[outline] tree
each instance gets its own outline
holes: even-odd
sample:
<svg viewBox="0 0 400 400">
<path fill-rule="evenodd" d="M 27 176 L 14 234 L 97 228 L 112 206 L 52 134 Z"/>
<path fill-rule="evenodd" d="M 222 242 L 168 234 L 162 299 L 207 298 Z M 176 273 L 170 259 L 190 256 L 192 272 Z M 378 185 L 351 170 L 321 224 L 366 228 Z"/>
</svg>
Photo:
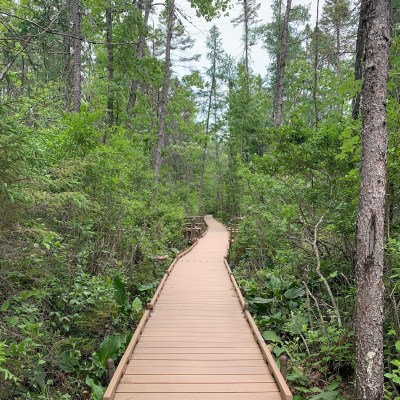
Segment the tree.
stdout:
<svg viewBox="0 0 400 400">
<path fill-rule="evenodd" d="M 362 94 L 362 134 L 361 181 L 356 238 L 356 282 L 357 286 L 356 309 L 356 399 L 380 400 L 384 398 L 383 387 L 384 372 L 383 357 L 383 279 L 384 257 L 384 227 L 386 183 L 387 131 L 386 113 L 390 36 L 390 2 L 386 0 L 368 0 L 366 9 L 365 73 Z"/>
<path fill-rule="evenodd" d="M 74 54 L 73 79 L 74 83 L 73 86 L 74 90 L 73 101 L 73 108 L 74 112 L 80 112 L 81 100 L 81 54 L 82 50 L 81 37 L 81 21 L 80 4 L 80 0 L 72 0 L 72 13 L 73 29 L 74 45 L 73 56 Z"/>
<path fill-rule="evenodd" d="M 140 11 L 141 19 L 139 26 L 139 37 L 137 46 L 136 51 L 136 57 L 138 61 L 142 60 L 145 54 L 146 44 L 146 39 L 148 32 L 148 23 L 150 12 L 152 6 L 153 0 L 142 0 L 138 2 L 138 7 Z M 138 79 L 132 79 L 129 97 L 127 104 L 127 112 L 129 113 L 134 107 L 136 103 L 137 97 L 137 93 L 140 83 Z"/>
<path fill-rule="evenodd" d="M 114 96 L 113 91 L 114 69 L 114 53 L 112 41 L 113 41 L 113 15 L 112 4 L 108 4 L 105 12 L 106 16 L 106 36 L 107 58 L 108 86 L 107 95 L 107 109 L 108 123 L 110 127 L 114 125 Z"/>
<path fill-rule="evenodd" d="M 283 24 L 281 36 L 281 43 L 277 66 L 276 93 L 276 111 L 274 117 L 274 123 L 277 128 L 281 125 L 283 108 L 284 82 L 286 61 L 289 44 L 288 41 L 289 21 L 291 8 L 291 0 L 287 0 L 286 9 Z"/>
<path fill-rule="evenodd" d="M 247 74 L 249 74 L 250 51 L 250 47 L 254 44 L 254 40 L 252 37 L 252 30 L 257 22 L 257 13 L 261 5 L 261 4 L 256 2 L 256 0 L 241 0 L 237 3 L 242 5 L 242 11 L 239 16 L 232 20 L 233 24 L 236 26 L 243 24 L 243 34 L 244 60 L 245 69 Z"/>
<path fill-rule="evenodd" d="M 355 74 L 354 72 L 355 80 L 361 81 L 363 74 L 363 60 L 365 47 L 366 19 L 366 1 L 361 1 L 360 8 L 360 13 L 358 27 L 357 31 L 356 50 L 356 54 L 354 66 Z M 352 116 L 354 120 L 358 119 L 361 99 L 361 96 L 359 92 L 357 92 L 353 99 L 352 106 Z"/>
<path fill-rule="evenodd" d="M 217 129 L 218 117 L 221 107 L 221 102 L 218 97 L 219 82 L 222 76 L 222 69 L 226 56 L 223 49 L 221 34 L 215 24 L 210 29 L 206 44 L 208 49 L 207 58 L 210 64 L 209 68 L 206 70 L 206 74 L 209 81 L 207 87 L 208 91 L 206 94 L 207 100 L 205 116 L 205 134 L 204 143 L 201 166 L 200 178 L 199 211 L 203 212 L 204 177 L 208 145 L 211 139 L 210 136 L 212 132 L 216 133 Z M 218 138 L 215 138 L 217 149 L 218 147 Z M 217 150 L 216 155 L 218 155 L 218 148 Z M 213 124 L 211 120 L 213 116 Z"/>
<path fill-rule="evenodd" d="M 168 95 L 170 82 L 171 66 L 171 49 L 175 15 L 175 0 L 166 0 L 167 29 L 166 31 L 165 54 L 164 77 L 161 95 L 160 118 L 159 123 L 157 144 L 155 156 L 155 173 L 156 177 L 159 177 L 162 160 L 162 150 L 165 144 L 166 126 Z"/>
</svg>

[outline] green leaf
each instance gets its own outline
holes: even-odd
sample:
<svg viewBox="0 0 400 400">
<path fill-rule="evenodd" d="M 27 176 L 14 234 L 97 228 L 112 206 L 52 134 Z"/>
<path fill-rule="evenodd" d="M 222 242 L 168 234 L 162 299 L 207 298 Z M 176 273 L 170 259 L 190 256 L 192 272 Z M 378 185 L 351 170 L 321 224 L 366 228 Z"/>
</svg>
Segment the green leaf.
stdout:
<svg viewBox="0 0 400 400">
<path fill-rule="evenodd" d="M 265 340 L 275 343 L 282 343 L 281 339 L 277 336 L 275 332 L 271 331 L 264 331 L 262 335 Z"/>
<path fill-rule="evenodd" d="M 395 344 L 395 345 L 397 352 L 399 352 L 400 354 L 400 341 L 397 341 Z"/>
<path fill-rule="evenodd" d="M 7 301 L 3 303 L 0 309 L 1 312 L 5 312 L 9 309 L 11 302 L 9 301 Z"/>
<path fill-rule="evenodd" d="M 116 276 L 113 281 L 114 291 L 114 297 L 119 307 L 127 307 L 128 303 L 128 297 L 124 283 L 122 281 L 119 276 Z"/>
<path fill-rule="evenodd" d="M 92 396 L 93 396 L 95 400 L 102 400 L 105 392 L 105 388 L 104 388 L 99 384 L 98 384 L 91 378 L 87 376 L 86 379 L 86 383 L 91 389 Z"/>
<path fill-rule="evenodd" d="M 133 309 L 136 313 L 140 313 L 143 309 L 143 306 L 141 301 L 139 297 L 136 297 L 132 303 L 132 307 Z"/>
<path fill-rule="evenodd" d="M 115 334 L 106 337 L 100 345 L 98 350 L 94 354 L 94 358 L 100 365 L 105 366 L 108 359 L 110 358 L 114 360 L 116 359 L 122 346 L 122 339 L 120 334 Z"/>
<path fill-rule="evenodd" d="M 286 298 L 290 299 L 294 299 L 300 297 L 302 297 L 304 294 L 305 293 L 303 289 L 299 288 L 294 288 L 287 290 L 284 295 Z"/>
</svg>

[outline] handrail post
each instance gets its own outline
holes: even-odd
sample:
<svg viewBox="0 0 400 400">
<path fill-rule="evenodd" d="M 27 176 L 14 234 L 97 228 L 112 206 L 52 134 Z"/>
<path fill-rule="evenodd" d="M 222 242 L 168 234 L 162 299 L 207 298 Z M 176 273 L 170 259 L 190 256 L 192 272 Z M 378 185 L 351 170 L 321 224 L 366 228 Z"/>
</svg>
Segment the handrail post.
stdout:
<svg viewBox="0 0 400 400">
<path fill-rule="evenodd" d="M 280 370 L 283 377 L 286 382 L 287 371 L 287 368 L 288 358 L 286 354 L 282 354 L 280 357 Z"/>
<path fill-rule="evenodd" d="M 113 376 L 115 372 L 115 367 L 114 360 L 110 358 L 107 361 L 107 373 L 108 383 L 110 383 Z"/>
</svg>

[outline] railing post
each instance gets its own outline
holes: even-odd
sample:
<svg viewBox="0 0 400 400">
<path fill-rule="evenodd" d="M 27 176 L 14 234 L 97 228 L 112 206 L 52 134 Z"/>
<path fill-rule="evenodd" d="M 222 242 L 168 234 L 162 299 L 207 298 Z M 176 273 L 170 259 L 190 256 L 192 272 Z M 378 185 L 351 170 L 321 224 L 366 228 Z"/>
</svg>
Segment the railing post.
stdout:
<svg viewBox="0 0 400 400">
<path fill-rule="evenodd" d="M 191 221 L 191 238 L 192 242 L 195 240 L 196 236 L 196 229 L 195 231 L 196 226 L 196 222 L 195 218 L 192 218 Z"/>
<path fill-rule="evenodd" d="M 115 370 L 115 365 L 113 359 L 112 360 L 111 358 L 107 360 L 107 373 L 108 383 L 110 383 L 114 374 Z"/>
<path fill-rule="evenodd" d="M 283 377 L 286 382 L 287 371 L 287 368 L 288 358 L 286 354 L 282 354 L 280 357 L 280 370 Z"/>
<path fill-rule="evenodd" d="M 88 391 L 84 391 L 82 395 L 82 400 L 89 400 L 89 393 Z"/>
</svg>

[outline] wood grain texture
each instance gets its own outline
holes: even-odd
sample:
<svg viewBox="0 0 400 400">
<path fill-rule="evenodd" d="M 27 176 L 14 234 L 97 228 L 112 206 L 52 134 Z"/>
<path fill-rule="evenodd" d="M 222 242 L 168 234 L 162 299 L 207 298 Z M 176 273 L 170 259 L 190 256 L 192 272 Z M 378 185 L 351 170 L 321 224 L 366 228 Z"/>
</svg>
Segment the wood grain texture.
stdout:
<svg viewBox="0 0 400 400">
<path fill-rule="evenodd" d="M 272 357 L 264 343 L 260 343 L 261 336 L 247 310 L 245 301 L 225 259 L 229 242 L 228 233 L 225 227 L 211 217 L 206 217 L 208 228 L 207 234 L 182 256 L 178 256 L 164 276 L 151 301 L 152 311 L 143 324 L 134 344 L 125 355 L 124 366 L 115 379 L 111 397 L 104 397 L 108 400 L 253 400 L 262 400 L 292 399 L 291 395 Z"/>
</svg>

